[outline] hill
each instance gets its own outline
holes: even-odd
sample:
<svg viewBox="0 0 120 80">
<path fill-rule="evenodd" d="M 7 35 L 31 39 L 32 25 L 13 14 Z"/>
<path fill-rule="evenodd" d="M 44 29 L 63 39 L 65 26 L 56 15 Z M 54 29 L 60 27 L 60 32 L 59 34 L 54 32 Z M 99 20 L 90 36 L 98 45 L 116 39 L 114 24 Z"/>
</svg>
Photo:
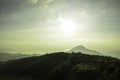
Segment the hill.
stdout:
<svg viewBox="0 0 120 80">
<path fill-rule="evenodd" d="M 19 59 L 17 60 L 13 60 L 5 62 L 0 65 L 0 80 L 118 80 L 120 79 L 119 74 L 120 76 L 120 60 L 115 58 L 102 56 L 94 55 L 83 54 L 79 52 L 79 53 L 76 54 L 72 53 L 71 54 L 62 52 L 58 52 L 58 53 L 47 54 L 45 55 L 32 57 Z"/>
<path fill-rule="evenodd" d="M 66 52 L 71 53 L 73 53 L 71 52 L 76 53 L 81 52 L 85 54 L 96 55 L 103 55 L 103 54 L 97 51 L 89 49 L 82 45 L 78 45 L 80 46 L 77 46 L 73 48 Z"/>
<path fill-rule="evenodd" d="M 34 54 L 25 54 L 17 53 L 19 54 L 6 53 L 0 52 L 0 62 L 3 61 L 11 60 L 14 59 L 18 59 L 26 57 L 34 56 L 38 56 Z"/>
</svg>

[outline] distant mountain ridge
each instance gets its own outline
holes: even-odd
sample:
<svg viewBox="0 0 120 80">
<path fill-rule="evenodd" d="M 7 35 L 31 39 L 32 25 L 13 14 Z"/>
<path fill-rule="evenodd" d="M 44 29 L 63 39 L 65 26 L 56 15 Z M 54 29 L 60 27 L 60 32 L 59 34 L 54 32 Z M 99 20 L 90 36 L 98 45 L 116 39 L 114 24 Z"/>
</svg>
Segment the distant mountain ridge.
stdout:
<svg viewBox="0 0 120 80">
<path fill-rule="evenodd" d="M 66 52 L 71 53 L 76 53 L 81 52 L 85 54 L 96 55 L 103 55 L 103 54 L 99 52 L 94 50 L 88 49 L 84 46 L 82 45 L 78 45 L 80 46 L 77 46 L 73 48 Z"/>
<path fill-rule="evenodd" d="M 5 61 L 14 59 L 18 59 L 26 57 L 36 56 L 40 56 L 39 55 L 33 54 L 20 54 L 22 53 L 17 54 L 7 53 L 0 52 L 0 61 Z M 94 50 L 88 49 L 84 46 L 82 45 L 78 45 L 80 46 L 77 46 L 73 48 L 68 51 L 65 52 L 70 53 L 74 53 L 72 52 L 77 53 L 81 52 L 85 54 L 96 55 L 103 55 L 103 54 L 99 52 Z"/>
<path fill-rule="evenodd" d="M 5 61 L 14 59 L 18 59 L 26 57 L 36 56 L 33 54 L 27 54 L 15 53 L 17 54 L 8 53 L 0 52 L 0 61 Z"/>
</svg>

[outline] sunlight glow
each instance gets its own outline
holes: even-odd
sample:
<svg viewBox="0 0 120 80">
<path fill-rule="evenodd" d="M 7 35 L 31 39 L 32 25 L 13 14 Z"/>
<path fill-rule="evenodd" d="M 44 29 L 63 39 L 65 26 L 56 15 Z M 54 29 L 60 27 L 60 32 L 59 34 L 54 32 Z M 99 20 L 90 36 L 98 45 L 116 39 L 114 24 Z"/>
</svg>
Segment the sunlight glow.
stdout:
<svg viewBox="0 0 120 80">
<path fill-rule="evenodd" d="M 60 29 L 63 33 L 64 35 L 68 36 L 73 35 L 76 31 L 76 24 L 73 20 L 62 17 L 60 19 L 59 17 L 60 25 Z"/>
</svg>

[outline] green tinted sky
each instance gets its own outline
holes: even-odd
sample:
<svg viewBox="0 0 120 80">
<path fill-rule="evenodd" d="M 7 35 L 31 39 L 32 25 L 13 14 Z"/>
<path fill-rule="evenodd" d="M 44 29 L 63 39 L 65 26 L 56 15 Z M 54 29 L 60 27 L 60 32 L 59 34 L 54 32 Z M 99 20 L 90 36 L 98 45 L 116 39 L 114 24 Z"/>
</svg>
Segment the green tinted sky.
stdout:
<svg viewBox="0 0 120 80">
<path fill-rule="evenodd" d="M 0 0 L 0 51 L 3 52 L 14 52 L 31 53 L 52 52 L 59 51 L 63 51 L 71 48 L 78 45 L 84 45 L 89 48 L 97 50 L 103 52 L 112 54 L 113 52 L 118 54 L 120 51 L 120 31 L 120 0 Z M 71 20 L 76 24 L 75 27 L 76 28 L 75 32 L 70 35 L 64 35 L 64 34 L 60 29 L 60 24 L 61 26 L 60 20 L 62 19 L 66 19 L 62 21 L 65 23 L 70 20 Z"/>
</svg>

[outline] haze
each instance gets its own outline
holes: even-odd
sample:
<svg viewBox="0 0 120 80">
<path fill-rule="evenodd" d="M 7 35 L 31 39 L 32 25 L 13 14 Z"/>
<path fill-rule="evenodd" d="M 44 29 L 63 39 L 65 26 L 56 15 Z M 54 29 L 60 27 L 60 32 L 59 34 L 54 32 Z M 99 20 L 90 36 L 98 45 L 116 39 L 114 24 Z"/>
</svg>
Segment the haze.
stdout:
<svg viewBox="0 0 120 80">
<path fill-rule="evenodd" d="M 64 51 L 78 45 L 83 45 L 87 47 L 108 54 L 106 53 L 113 55 L 120 55 L 120 24 L 120 0 L 0 0 L 0 52 L 25 53 L 30 53 L 28 54 L 37 53 L 42 53 L 51 52 Z"/>
</svg>

